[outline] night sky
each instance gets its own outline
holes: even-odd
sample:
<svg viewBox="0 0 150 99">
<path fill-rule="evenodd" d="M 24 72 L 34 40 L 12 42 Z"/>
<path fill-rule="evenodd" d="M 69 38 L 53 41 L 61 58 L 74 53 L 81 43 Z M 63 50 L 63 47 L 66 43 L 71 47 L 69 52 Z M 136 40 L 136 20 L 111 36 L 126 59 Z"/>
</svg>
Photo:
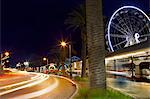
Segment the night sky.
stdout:
<svg viewBox="0 0 150 99">
<path fill-rule="evenodd" d="M 42 55 L 47 54 L 52 47 L 53 46 L 57 45 L 59 40 L 63 37 L 64 38 L 68 38 L 68 36 L 67 36 L 71 31 L 66 30 L 65 28 L 64 21 L 67 16 L 68 13 L 72 11 L 72 9 L 83 3 L 83 0 L 2 0 L 2 39 L 2 51 L 8 50 L 8 51 L 12 52 L 13 60 L 24 59 L 28 58 L 31 54 L 37 54 Z M 103 0 L 103 10 L 104 16 L 106 16 L 108 20 L 109 18 L 115 10 L 122 6 L 127 5 L 133 5 L 138 7 L 147 13 L 150 13 L 149 6 L 149 0 Z M 75 49 L 79 50 L 80 49 L 80 45 L 78 49 L 78 44 L 80 44 L 80 37 L 80 33 L 76 32 L 77 33 L 72 33 L 73 37 L 73 41 L 75 45 Z"/>
</svg>

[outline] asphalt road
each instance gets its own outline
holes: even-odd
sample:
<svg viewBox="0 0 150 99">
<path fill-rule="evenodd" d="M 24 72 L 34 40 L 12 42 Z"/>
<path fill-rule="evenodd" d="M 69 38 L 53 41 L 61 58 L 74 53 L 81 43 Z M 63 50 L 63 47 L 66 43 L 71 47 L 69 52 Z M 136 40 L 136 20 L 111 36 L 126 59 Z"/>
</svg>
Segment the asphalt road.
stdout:
<svg viewBox="0 0 150 99">
<path fill-rule="evenodd" d="M 20 85 L 17 85 L 19 80 L 16 80 L 17 84 L 15 86 L 8 87 L 4 89 L 0 89 L 0 94 L 1 92 L 0 99 L 68 99 L 74 94 L 76 90 L 76 86 L 74 84 L 67 80 L 66 79 L 55 76 L 49 75 L 51 76 L 41 74 L 40 75 L 36 77 L 30 81 L 28 82 L 29 79 L 26 79 L 20 78 L 23 79 L 19 81 L 23 82 L 23 80 L 26 80 L 25 83 L 21 83 Z M 9 86 L 12 84 L 8 84 L 8 86 Z M 15 82 L 14 80 L 13 82 Z M 32 75 L 33 77 L 33 74 Z M 17 90 L 14 90 L 15 89 Z M 11 90 L 13 91 L 10 91 Z M 3 93 L 5 94 L 2 94 Z"/>
</svg>

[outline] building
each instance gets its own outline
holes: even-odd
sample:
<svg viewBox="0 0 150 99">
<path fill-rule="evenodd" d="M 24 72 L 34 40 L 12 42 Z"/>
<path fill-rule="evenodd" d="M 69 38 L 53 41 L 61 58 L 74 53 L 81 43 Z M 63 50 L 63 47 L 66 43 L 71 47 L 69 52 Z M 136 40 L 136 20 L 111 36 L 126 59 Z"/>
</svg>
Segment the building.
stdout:
<svg viewBox="0 0 150 99">
<path fill-rule="evenodd" d="M 108 77 L 113 77 L 117 75 L 118 76 L 122 76 L 129 79 L 129 80 L 133 80 L 140 81 L 150 82 L 150 40 L 148 37 L 148 40 L 144 42 L 142 42 L 138 44 L 133 45 L 112 53 L 107 54 L 106 56 L 105 63 L 108 75 Z M 109 76 L 112 75 L 114 76 Z"/>
</svg>

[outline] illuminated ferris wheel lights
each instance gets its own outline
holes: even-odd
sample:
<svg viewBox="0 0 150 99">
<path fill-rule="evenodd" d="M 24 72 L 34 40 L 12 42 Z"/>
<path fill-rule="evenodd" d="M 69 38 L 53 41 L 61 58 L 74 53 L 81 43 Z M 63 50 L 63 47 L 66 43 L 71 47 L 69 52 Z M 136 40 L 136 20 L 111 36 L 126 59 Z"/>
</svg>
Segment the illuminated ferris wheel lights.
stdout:
<svg viewBox="0 0 150 99">
<path fill-rule="evenodd" d="M 148 16 L 140 9 L 136 7 L 132 6 L 123 6 L 114 12 L 110 19 L 109 23 L 108 24 L 108 33 L 107 35 L 109 47 L 110 47 L 111 51 L 114 51 L 124 47 L 127 47 L 132 45 L 137 44 L 145 40 L 147 40 L 147 36 L 149 36 L 150 34 L 150 20 Z"/>
</svg>

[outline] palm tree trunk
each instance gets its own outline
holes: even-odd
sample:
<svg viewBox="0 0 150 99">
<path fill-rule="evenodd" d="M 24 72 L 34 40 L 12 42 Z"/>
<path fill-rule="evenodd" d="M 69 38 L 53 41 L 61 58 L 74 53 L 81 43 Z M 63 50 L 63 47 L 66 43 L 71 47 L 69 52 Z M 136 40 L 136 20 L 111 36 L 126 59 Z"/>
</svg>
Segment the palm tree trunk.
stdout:
<svg viewBox="0 0 150 99">
<path fill-rule="evenodd" d="M 105 55 L 104 38 L 104 32 L 103 23 L 102 6 L 102 0 L 86 0 L 86 23 L 87 33 L 88 49 L 89 65 L 89 69 L 90 87 L 93 88 L 102 88 L 106 89 L 106 74 L 104 62 L 105 62 Z"/>
<path fill-rule="evenodd" d="M 83 79 L 86 75 L 86 56 L 87 56 L 86 52 L 87 46 L 86 47 L 87 42 L 86 44 L 87 40 L 86 41 L 87 37 L 86 34 L 83 34 L 85 32 L 80 33 L 82 34 L 82 50 L 81 49 L 82 53 L 81 54 L 82 58 L 81 56 L 82 60 L 82 71 L 81 76 Z"/>
</svg>

